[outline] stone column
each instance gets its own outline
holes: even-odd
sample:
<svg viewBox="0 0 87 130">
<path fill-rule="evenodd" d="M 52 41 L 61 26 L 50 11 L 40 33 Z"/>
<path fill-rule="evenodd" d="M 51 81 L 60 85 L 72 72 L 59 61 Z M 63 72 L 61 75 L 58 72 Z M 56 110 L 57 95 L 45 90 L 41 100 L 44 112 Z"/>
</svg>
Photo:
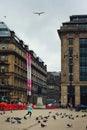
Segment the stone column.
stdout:
<svg viewBox="0 0 87 130">
<path fill-rule="evenodd" d="M 75 86 L 75 105 L 76 105 L 80 104 L 80 86 Z"/>
<path fill-rule="evenodd" d="M 67 102 L 67 86 L 61 86 L 61 104 L 62 106 L 66 106 Z"/>
</svg>

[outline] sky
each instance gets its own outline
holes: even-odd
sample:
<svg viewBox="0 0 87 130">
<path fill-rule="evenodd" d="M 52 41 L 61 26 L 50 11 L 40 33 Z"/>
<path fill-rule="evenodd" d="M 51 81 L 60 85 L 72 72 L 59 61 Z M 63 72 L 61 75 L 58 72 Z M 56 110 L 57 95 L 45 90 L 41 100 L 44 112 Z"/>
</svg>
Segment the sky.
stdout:
<svg viewBox="0 0 87 130">
<path fill-rule="evenodd" d="M 38 56 L 43 60 L 45 65 L 47 65 L 47 71 L 54 71 L 58 72 L 61 71 L 61 42 L 58 34 L 57 31 L 61 27 L 63 22 L 65 22 L 69 21 L 69 17 L 72 15 L 78 15 L 87 14 L 87 0 L 0 0 L 0 21 L 2 21 L 6 23 L 6 25 L 11 29 L 9 30 L 13 30 L 18 37 L 20 39 L 24 41 L 24 43 L 28 45 L 30 50 L 33 50 L 36 54 Z M 38 14 L 34 14 L 34 12 L 46 12 L 39 16 Z"/>
</svg>

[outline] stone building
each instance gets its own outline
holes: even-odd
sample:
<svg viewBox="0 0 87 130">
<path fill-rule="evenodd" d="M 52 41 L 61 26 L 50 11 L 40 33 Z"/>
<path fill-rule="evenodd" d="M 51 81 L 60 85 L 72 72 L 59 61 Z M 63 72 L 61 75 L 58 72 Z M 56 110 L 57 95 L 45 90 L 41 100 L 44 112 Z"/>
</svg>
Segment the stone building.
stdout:
<svg viewBox="0 0 87 130">
<path fill-rule="evenodd" d="M 62 25 L 58 31 L 59 36 L 61 41 L 61 104 L 65 106 L 67 103 L 71 102 L 73 105 L 74 106 L 78 104 L 83 104 L 87 105 L 87 15 L 72 15 L 71 17 L 70 15 L 70 20 L 71 21 L 62 23 Z"/>
<path fill-rule="evenodd" d="M 60 95 L 61 93 L 60 94 L 61 90 L 61 83 L 60 85 L 61 81 L 60 76 L 60 72 L 47 72 L 47 99 L 55 99 L 56 101 L 60 101 Z"/>
<path fill-rule="evenodd" d="M 35 102 L 36 97 L 38 97 L 38 94 L 42 94 L 45 98 L 46 86 L 46 69 L 46 65 L 44 65 L 44 62 L 41 62 L 39 57 L 35 58 L 32 54 L 27 45 L 25 45 L 23 41 L 18 38 L 15 34 L 15 32 L 11 31 L 6 25 L 4 22 L 0 22 L 0 96 L 4 96 L 9 98 L 10 99 L 14 101 L 19 101 L 24 102 L 30 99 Z M 27 65 L 26 56 L 26 52 L 28 52 L 31 56 L 31 92 L 32 93 L 30 97 L 28 96 L 27 91 Z M 43 89 L 41 88 L 42 86 L 43 88 Z M 39 89 L 41 90 L 38 90 Z M 39 91 L 41 92 L 38 92 Z"/>
<path fill-rule="evenodd" d="M 42 97 L 43 101 L 43 103 L 44 103 L 47 96 L 47 67 L 44 63 L 42 59 L 38 56 L 36 54 L 33 50 L 29 50 L 29 52 L 31 55 L 31 81 L 32 79 L 31 83 L 32 81 L 31 86 L 32 88 L 31 87 L 31 91 L 32 89 L 30 99 L 32 103 L 33 102 L 35 105 L 37 101 L 38 96 L 39 97 Z"/>
</svg>

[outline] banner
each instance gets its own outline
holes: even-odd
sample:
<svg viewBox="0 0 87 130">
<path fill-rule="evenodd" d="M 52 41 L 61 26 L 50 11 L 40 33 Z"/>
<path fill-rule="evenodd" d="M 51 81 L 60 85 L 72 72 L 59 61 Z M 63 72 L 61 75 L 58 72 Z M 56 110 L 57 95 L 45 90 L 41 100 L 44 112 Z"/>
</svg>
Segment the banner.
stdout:
<svg viewBox="0 0 87 130">
<path fill-rule="evenodd" d="M 26 53 L 27 68 L 27 95 L 31 96 L 31 55 L 27 52 Z"/>
</svg>

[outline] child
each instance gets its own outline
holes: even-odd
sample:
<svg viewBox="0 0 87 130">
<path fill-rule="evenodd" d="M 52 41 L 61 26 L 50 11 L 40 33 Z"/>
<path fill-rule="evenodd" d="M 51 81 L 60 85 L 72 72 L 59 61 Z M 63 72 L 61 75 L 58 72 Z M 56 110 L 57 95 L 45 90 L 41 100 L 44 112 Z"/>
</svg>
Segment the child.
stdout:
<svg viewBox="0 0 87 130">
<path fill-rule="evenodd" d="M 32 105 L 33 104 L 29 104 L 28 109 L 28 111 L 26 115 L 24 116 L 29 115 L 31 118 L 32 112 L 32 108 L 33 110 Z"/>
</svg>

